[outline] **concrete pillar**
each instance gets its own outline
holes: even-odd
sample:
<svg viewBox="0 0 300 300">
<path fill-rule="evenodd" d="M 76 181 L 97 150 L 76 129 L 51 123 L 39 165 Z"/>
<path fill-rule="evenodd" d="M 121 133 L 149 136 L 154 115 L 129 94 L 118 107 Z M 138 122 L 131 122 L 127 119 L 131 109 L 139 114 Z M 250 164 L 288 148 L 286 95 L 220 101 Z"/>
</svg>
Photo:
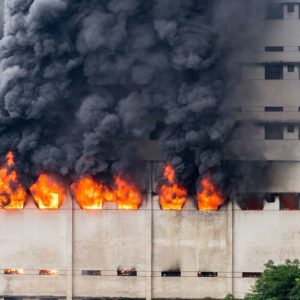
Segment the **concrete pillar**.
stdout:
<svg viewBox="0 0 300 300">
<path fill-rule="evenodd" d="M 73 296 L 73 239 L 73 229 L 74 219 L 73 204 L 73 200 L 71 196 L 72 195 L 69 195 L 68 200 L 69 204 L 68 206 L 68 210 L 66 214 L 67 219 L 68 217 L 68 223 L 67 221 L 68 226 L 67 231 L 67 258 L 68 256 L 67 266 L 66 281 L 67 279 L 66 294 L 66 299 L 68 300 L 72 300 Z"/>
<path fill-rule="evenodd" d="M 151 300 L 152 298 L 152 247 L 153 213 L 152 189 L 153 183 L 153 162 L 149 162 L 148 165 L 149 170 L 148 174 L 150 174 L 149 178 L 148 179 L 147 196 L 146 198 L 147 202 L 146 217 L 146 250 L 145 248 L 146 254 L 146 300 Z"/>
</svg>

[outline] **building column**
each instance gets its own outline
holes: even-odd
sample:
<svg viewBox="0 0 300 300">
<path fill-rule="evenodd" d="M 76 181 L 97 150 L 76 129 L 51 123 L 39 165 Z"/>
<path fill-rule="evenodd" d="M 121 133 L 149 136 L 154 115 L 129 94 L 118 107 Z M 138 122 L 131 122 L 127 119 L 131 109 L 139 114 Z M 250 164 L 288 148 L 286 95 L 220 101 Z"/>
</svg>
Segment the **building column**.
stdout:
<svg viewBox="0 0 300 300">
<path fill-rule="evenodd" d="M 151 300 L 152 298 L 152 245 L 153 215 L 153 201 L 152 197 L 153 175 L 153 163 L 152 161 L 148 163 L 149 172 L 147 173 L 150 174 L 149 179 L 148 177 L 147 195 L 146 199 L 147 203 L 146 210 L 146 249 L 145 248 L 146 254 L 146 300 Z"/>
<path fill-rule="evenodd" d="M 74 219 L 73 204 L 73 200 L 70 194 L 68 197 L 68 202 L 69 204 L 67 213 L 66 213 L 68 221 L 67 224 L 68 224 L 67 231 L 67 259 L 68 259 L 67 263 L 66 282 L 67 282 L 66 289 L 66 299 L 68 300 L 72 300 L 73 296 L 73 229 Z"/>
</svg>

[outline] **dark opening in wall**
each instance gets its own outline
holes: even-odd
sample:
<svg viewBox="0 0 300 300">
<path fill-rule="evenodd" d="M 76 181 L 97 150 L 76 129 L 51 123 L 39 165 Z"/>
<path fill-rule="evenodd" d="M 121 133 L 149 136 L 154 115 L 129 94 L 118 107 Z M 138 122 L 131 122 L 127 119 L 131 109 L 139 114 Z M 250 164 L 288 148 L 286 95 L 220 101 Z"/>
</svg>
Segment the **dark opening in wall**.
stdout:
<svg viewBox="0 0 300 300">
<path fill-rule="evenodd" d="M 137 271 L 134 269 L 128 270 L 118 269 L 117 272 L 117 276 L 137 276 Z"/>
<path fill-rule="evenodd" d="M 290 133 L 294 133 L 295 131 L 295 126 L 290 124 L 288 125 L 287 126 L 287 132 Z"/>
<path fill-rule="evenodd" d="M 281 64 L 265 64 L 265 79 L 268 80 L 279 80 L 283 79 L 283 65 Z"/>
<path fill-rule="evenodd" d="M 101 276 L 101 271 L 99 270 L 82 270 L 82 275 L 85 276 Z"/>
<path fill-rule="evenodd" d="M 266 19 L 283 19 L 283 4 L 274 3 L 270 3 L 268 6 L 267 10 Z"/>
<path fill-rule="evenodd" d="M 264 195 L 254 194 L 245 194 L 240 196 L 241 198 L 239 201 L 241 209 L 244 210 L 263 210 L 264 206 Z"/>
<path fill-rule="evenodd" d="M 217 277 L 218 275 L 218 273 L 216 272 L 198 272 L 198 277 Z"/>
<path fill-rule="evenodd" d="M 265 52 L 282 52 L 284 51 L 284 47 L 282 46 L 266 46 L 265 48 Z"/>
<path fill-rule="evenodd" d="M 260 272 L 243 272 L 242 275 L 242 277 L 247 278 L 254 278 L 261 277 L 262 273 Z"/>
<path fill-rule="evenodd" d="M 3 297 L 4 300 L 21 300 L 24 298 L 20 297 Z"/>
<path fill-rule="evenodd" d="M 265 112 L 283 112 L 283 107 L 281 106 L 266 106 L 265 108 Z"/>
<path fill-rule="evenodd" d="M 294 72 L 294 67 L 296 66 L 293 65 L 289 65 L 287 66 L 288 72 Z"/>
<path fill-rule="evenodd" d="M 268 140 L 282 140 L 284 135 L 283 133 L 284 131 L 284 126 L 281 124 L 266 124 L 265 127 L 265 139 Z"/>
<path fill-rule="evenodd" d="M 281 194 L 279 195 L 280 205 L 280 210 L 299 210 L 299 198 L 298 194 Z"/>
<path fill-rule="evenodd" d="M 292 3 L 288 3 L 287 6 L 287 10 L 289 13 L 293 13 L 294 11 L 294 4 Z"/>
<path fill-rule="evenodd" d="M 276 194 L 272 193 L 268 194 L 266 194 L 264 198 L 265 198 L 266 202 L 270 203 L 274 203 L 276 200 Z"/>
<path fill-rule="evenodd" d="M 161 277 L 181 277 L 181 272 L 179 271 L 162 271 L 161 273 Z"/>
<path fill-rule="evenodd" d="M 160 137 L 162 132 L 166 126 L 163 122 L 157 122 L 155 127 L 153 131 L 151 133 L 150 131 L 149 138 L 151 140 L 158 140 Z"/>
</svg>

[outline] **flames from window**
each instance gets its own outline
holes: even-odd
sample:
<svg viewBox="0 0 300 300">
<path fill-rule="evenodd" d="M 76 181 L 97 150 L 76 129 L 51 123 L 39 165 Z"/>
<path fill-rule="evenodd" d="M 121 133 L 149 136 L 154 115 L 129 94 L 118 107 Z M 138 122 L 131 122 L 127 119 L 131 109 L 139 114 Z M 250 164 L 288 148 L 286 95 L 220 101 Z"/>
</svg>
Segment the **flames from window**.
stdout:
<svg viewBox="0 0 300 300">
<path fill-rule="evenodd" d="M 171 164 L 167 164 L 164 168 L 163 175 L 164 181 L 162 185 L 160 186 L 159 191 L 159 196 L 161 208 L 164 210 L 181 210 L 187 200 L 187 191 L 181 186 L 177 183 L 175 176 L 175 171 Z"/>
<path fill-rule="evenodd" d="M 73 184 L 72 183 L 71 189 L 76 200 L 79 205 L 82 209 L 102 209 L 104 202 L 115 202 L 118 209 L 123 210 L 137 210 L 141 204 L 142 200 L 142 195 L 137 186 L 136 186 L 123 178 L 120 175 L 114 178 L 113 190 L 103 183 L 97 181 L 93 178 L 91 176 L 80 179 Z"/>
<path fill-rule="evenodd" d="M 201 179 L 201 187 L 202 187 L 201 191 L 197 194 L 198 206 L 199 210 L 204 211 L 215 211 L 217 210 L 224 204 L 225 200 L 224 196 L 220 190 L 214 185 L 209 177 L 208 177 Z"/>
<path fill-rule="evenodd" d="M 51 210 L 55 209 L 59 209 L 62 204 L 64 198 L 66 194 L 66 188 L 62 181 L 55 177 L 45 173 L 42 173 L 39 177 L 37 181 L 30 187 L 30 191 L 39 209 L 47 209 Z"/>
<path fill-rule="evenodd" d="M 6 156 L 5 162 L 0 169 L 0 208 L 9 209 L 23 209 L 26 198 L 26 192 L 22 185 L 20 184 L 19 179 L 17 173 L 15 169 L 15 164 L 13 152 L 9 152 Z"/>
</svg>

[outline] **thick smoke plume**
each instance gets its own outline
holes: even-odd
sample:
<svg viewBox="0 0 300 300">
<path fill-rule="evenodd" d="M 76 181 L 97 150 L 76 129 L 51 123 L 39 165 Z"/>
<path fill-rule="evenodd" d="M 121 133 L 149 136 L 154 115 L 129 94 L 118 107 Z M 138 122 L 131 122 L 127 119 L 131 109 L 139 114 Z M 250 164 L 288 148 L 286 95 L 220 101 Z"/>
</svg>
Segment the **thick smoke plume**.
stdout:
<svg viewBox="0 0 300 300">
<path fill-rule="evenodd" d="M 141 164 L 135 150 L 134 141 L 156 134 L 167 159 L 171 161 L 177 172 L 178 179 L 184 182 L 211 172 L 220 184 L 226 184 L 226 167 L 223 162 L 224 146 L 234 127 L 233 119 L 224 116 L 223 107 L 232 88 L 237 70 L 237 55 L 247 43 L 256 25 L 263 1 L 259 0 L 78 0 L 6 0 L 4 35 L 0 43 L 0 152 L 3 156 L 10 150 L 14 151 L 22 173 L 34 176 L 43 170 L 68 175 L 79 175 L 87 173 L 97 175 L 112 173 L 122 170 L 137 170 Z"/>
</svg>

